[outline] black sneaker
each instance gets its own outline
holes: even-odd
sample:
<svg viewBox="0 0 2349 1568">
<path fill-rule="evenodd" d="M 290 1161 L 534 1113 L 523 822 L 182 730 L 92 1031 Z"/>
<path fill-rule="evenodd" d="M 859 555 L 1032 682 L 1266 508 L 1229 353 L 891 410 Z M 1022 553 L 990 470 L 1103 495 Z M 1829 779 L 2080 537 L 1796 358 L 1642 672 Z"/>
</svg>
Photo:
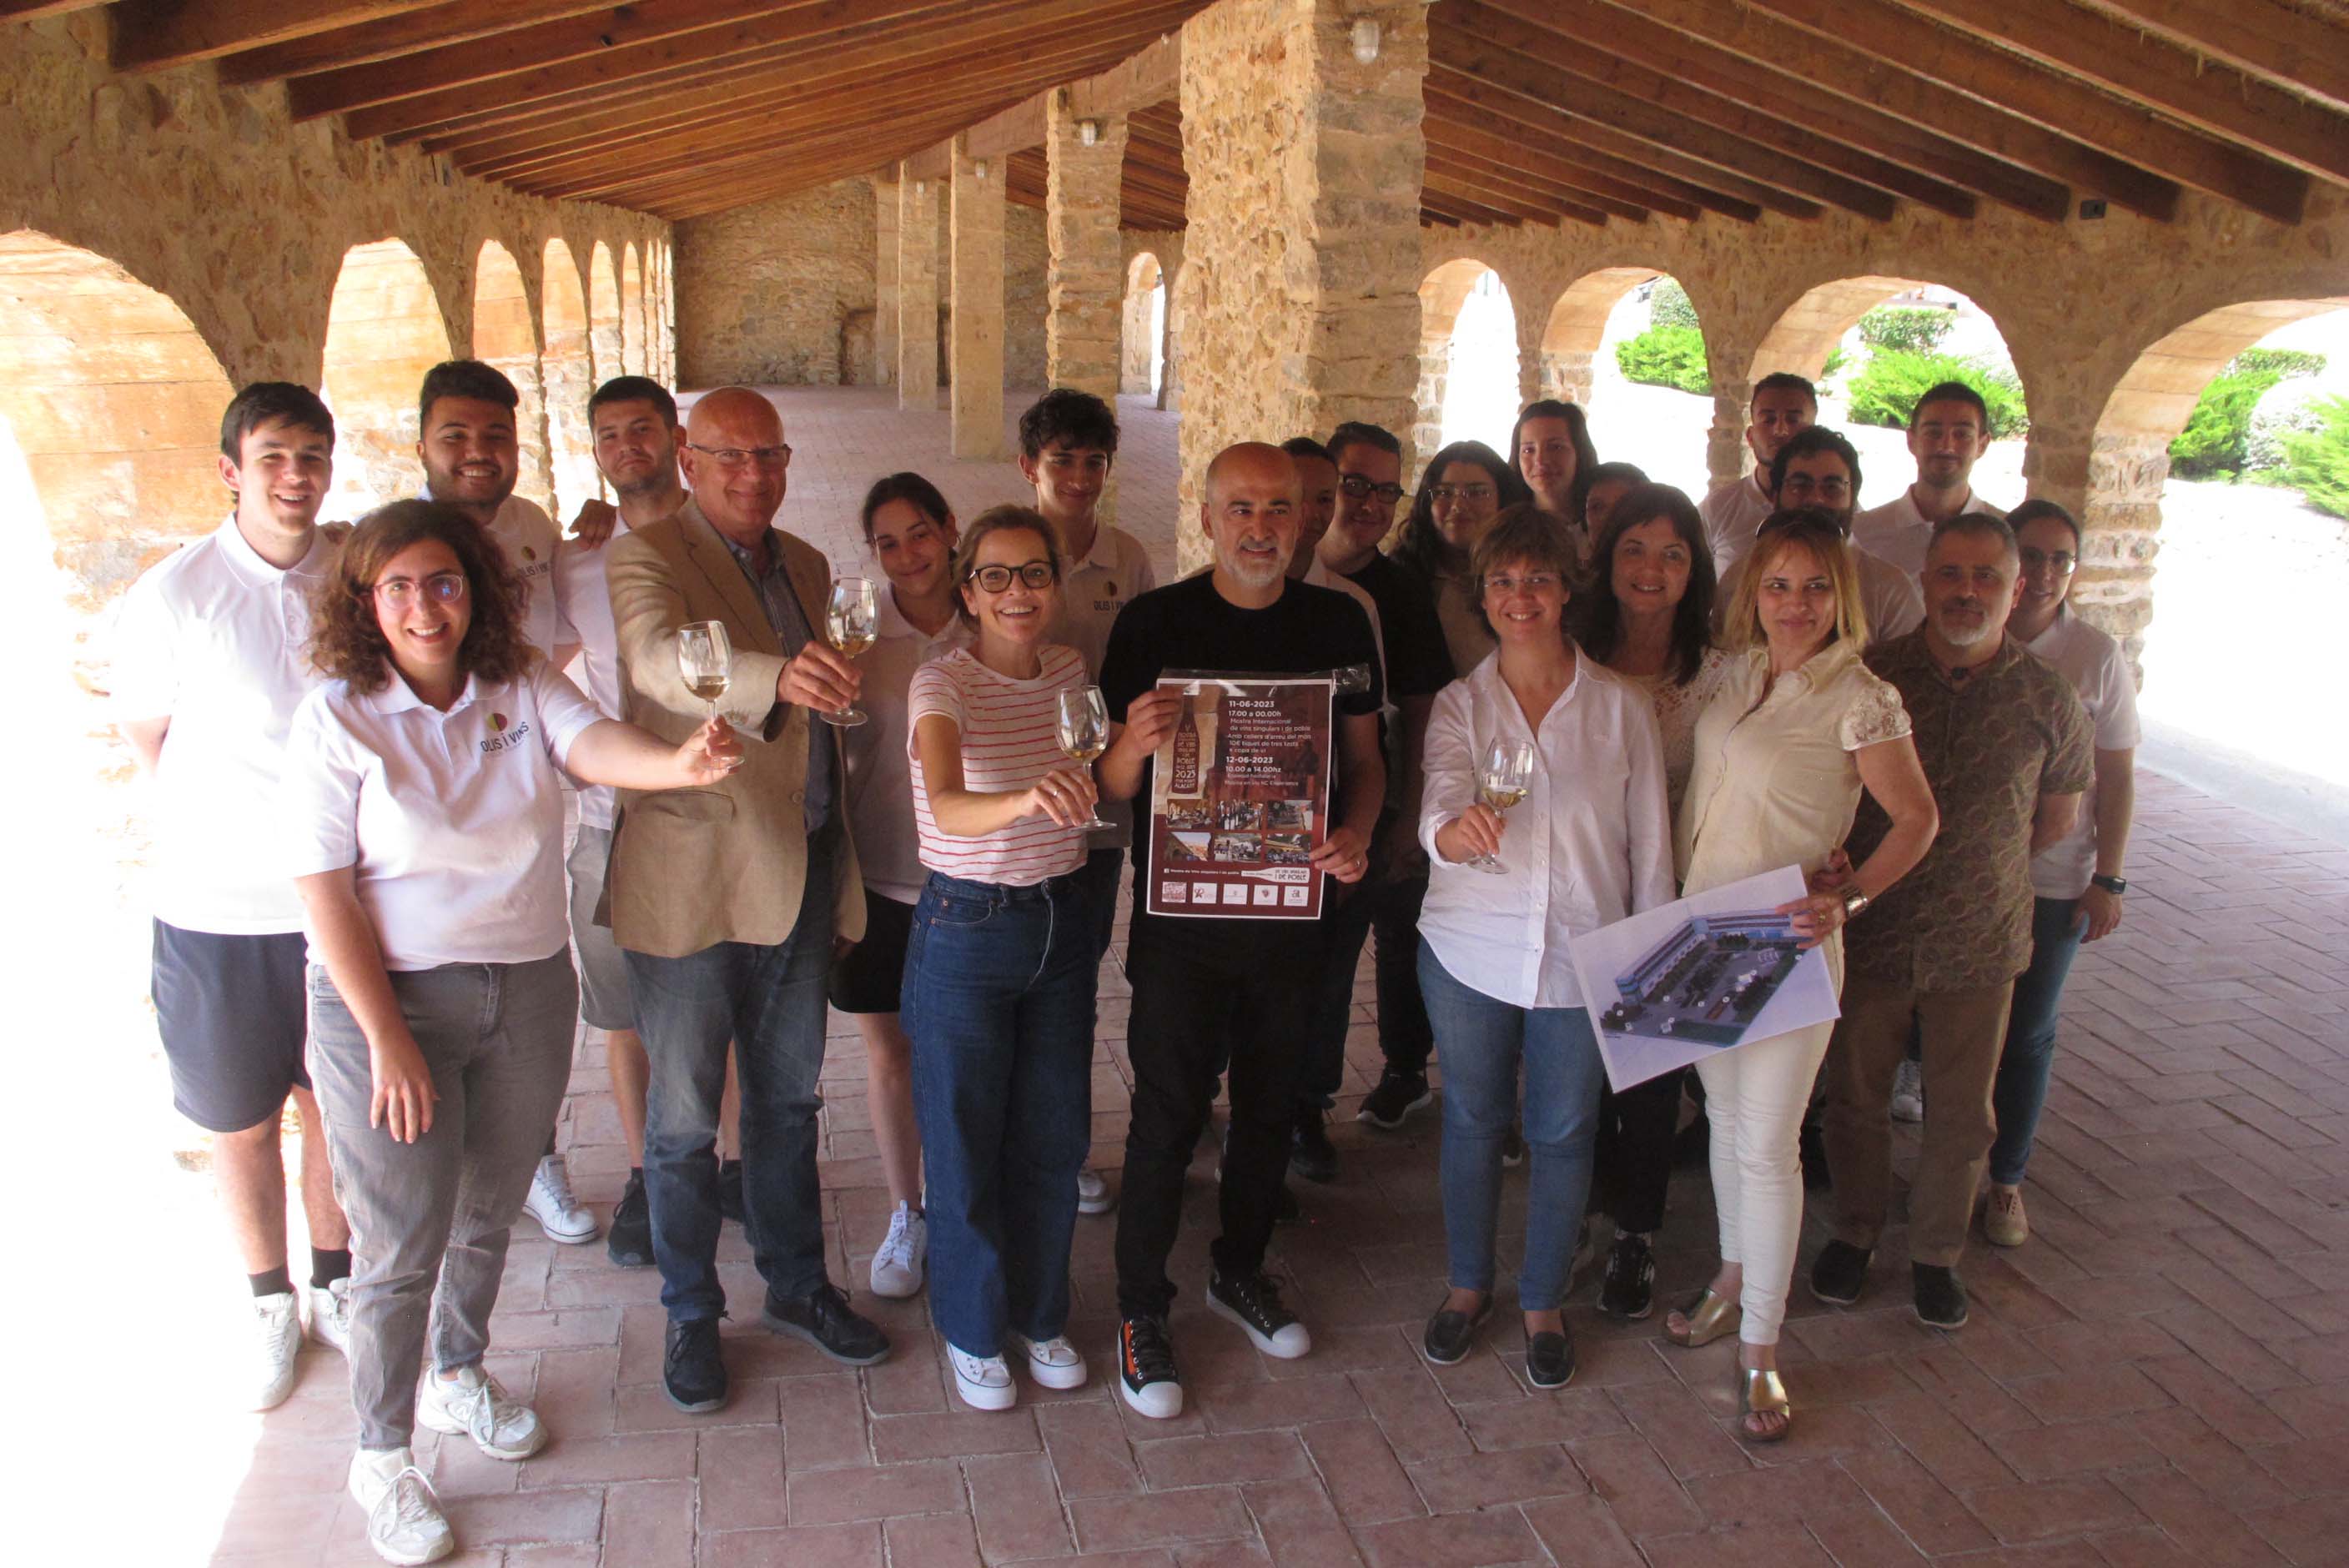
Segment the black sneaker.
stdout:
<svg viewBox="0 0 2349 1568">
<path fill-rule="evenodd" d="M 1330 1182 L 1337 1175 L 1338 1157 L 1326 1128 L 1324 1112 L 1317 1107 L 1301 1109 L 1293 1131 L 1289 1169 L 1301 1178 L 1319 1183 Z"/>
<path fill-rule="evenodd" d="M 1149 1418 L 1171 1418 L 1182 1413 L 1185 1396 L 1164 1317 L 1143 1315 L 1123 1318 L 1120 1330 L 1120 1393 L 1127 1404 L 1139 1414 Z"/>
<path fill-rule="evenodd" d="M 1572 1380 L 1576 1368 L 1576 1355 L 1570 1333 L 1562 1331 L 1531 1333 L 1526 1338 L 1526 1362 L 1528 1380 L 1537 1388 L 1557 1388 L 1565 1387 Z"/>
<path fill-rule="evenodd" d="M 1280 1359 L 1296 1359 L 1309 1353 L 1311 1344 L 1309 1332 L 1281 1302 L 1277 1282 L 1266 1273 L 1227 1278 L 1211 1268 L 1208 1284 L 1208 1305 L 1210 1309 L 1239 1325 L 1260 1351 Z"/>
<path fill-rule="evenodd" d="M 743 1163 L 739 1158 L 720 1161 L 718 1174 L 718 1202 L 722 1220 L 743 1223 L 746 1219 Z"/>
<path fill-rule="evenodd" d="M 1431 1316 L 1423 1331 L 1423 1348 L 1426 1358 L 1436 1365 L 1452 1366 L 1463 1360 L 1472 1347 L 1475 1335 L 1489 1319 L 1494 1309 L 1494 1294 L 1487 1290 L 1473 1314 L 1440 1309 Z"/>
<path fill-rule="evenodd" d="M 647 1201 L 641 1169 L 633 1169 L 607 1228 L 607 1255 L 615 1265 L 629 1268 L 650 1266 L 655 1261 Z"/>
<path fill-rule="evenodd" d="M 1633 1321 L 1644 1319 L 1651 1312 L 1655 1265 L 1649 1236 L 1619 1231 L 1610 1248 L 1597 1301 L 1597 1310 L 1605 1317 Z"/>
<path fill-rule="evenodd" d="M 669 1322 L 667 1328 L 663 1380 L 666 1396 L 678 1409 L 690 1413 L 708 1413 L 725 1406 L 729 1393 L 728 1375 L 721 1357 L 719 1323 L 715 1318 Z"/>
<path fill-rule="evenodd" d="M 772 1332 L 802 1337 L 835 1361 L 854 1366 L 871 1366 L 887 1358 L 892 1344 L 881 1327 L 852 1310 L 847 1293 L 828 1283 L 802 1298 L 785 1297 L 771 1288 L 767 1293 L 761 1322 Z"/>
<path fill-rule="evenodd" d="M 1816 1299 L 1834 1305 L 1850 1305 L 1857 1300 L 1865 1288 L 1866 1274 L 1873 1252 L 1832 1239 L 1816 1258 L 1810 1279 L 1810 1290 Z"/>
<path fill-rule="evenodd" d="M 1912 1263 L 1912 1284 L 1916 1315 L 1928 1326 L 1949 1330 L 1961 1328 L 1969 1319 L 1969 1301 L 1965 1289 L 1953 1268 Z"/>
<path fill-rule="evenodd" d="M 1384 1071 L 1379 1083 L 1363 1100 L 1357 1113 L 1357 1120 L 1388 1131 L 1400 1129 L 1409 1115 L 1431 1104 L 1433 1096 L 1423 1073 L 1402 1074 L 1390 1068 Z"/>
</svg>

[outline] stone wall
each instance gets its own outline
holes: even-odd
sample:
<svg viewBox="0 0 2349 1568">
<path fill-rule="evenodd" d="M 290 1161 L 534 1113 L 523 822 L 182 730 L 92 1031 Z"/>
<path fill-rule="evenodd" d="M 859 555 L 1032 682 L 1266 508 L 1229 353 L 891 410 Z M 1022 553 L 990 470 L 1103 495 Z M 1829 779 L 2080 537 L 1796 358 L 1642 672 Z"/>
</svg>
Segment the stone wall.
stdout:
<svg viewBox="0 0 2349 1568">
<path fill-rule="evenodd" d="M 1040 209 L 1008 201 L 1005 211 L 1004 373 L 1006 389 L 1024 392 L 1043 389 L 1047 383 L 1048 247 L 1044 212 Z"/>
<path fill-rule="evenodd" d="M 678 374 L 683 386 L 705 387 L 734 382 L 797 385 L 836 385 L 874 377 L 870 369 L 851 373 L 845 326 L 852 312 L 875 308 L 876 245 L 874 184 L 859 179 L 682 223 L 678 228 Z"/>
</svg>

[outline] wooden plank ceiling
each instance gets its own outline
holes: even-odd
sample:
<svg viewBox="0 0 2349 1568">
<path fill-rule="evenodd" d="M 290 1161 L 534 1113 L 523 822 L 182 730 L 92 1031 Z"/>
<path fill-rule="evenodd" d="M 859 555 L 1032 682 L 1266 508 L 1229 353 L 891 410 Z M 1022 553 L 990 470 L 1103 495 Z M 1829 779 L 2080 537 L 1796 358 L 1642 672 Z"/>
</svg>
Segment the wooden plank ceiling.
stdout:
<svg viewBox="0 0 2349 1568">
<path fill-rule="evenodd" d="M 1441 223 L 1603 223 L 1656 214 L 1753 222 L 1765 211 L 1806 219 L 1833 208 L 1883 221 L 1904 201 L 1963 219 L 1997 205 L 2054 222 L 2089 198 L 2167 221 L 2184 190 L 2204 191 L 2286 223 L 2299 221 L 2314 181 L 2349 186 L 2349 15 L 2338 0 L 1440 0 L 1433 6 L 1423 220 Z M 150 71 L 201 63 L 232 86 L 283 82 L 297 119 L 340 116 L 349 134 L 447 156 L 459 170 L 536 194 L 601 200 L 676 220 L 730 209 L 892 165 L 1058 85 L 1098 76 L 1177 27 L 1208 0 L 650 0 L 616 8 L 568 0 L 120 0 L 109 6 L 115 67 Z M 1179 114 L 1171 98 L 1132 114 L 1121 221 L 1133 229 L 1181 227 L 1186 191 Z M 1006 158 L 1007 194 L 1041 204 L 1041 151 L 1030 145 Z M 0 0 L 0 18 L 83 9 L 88 0 Z"/>
</svg>

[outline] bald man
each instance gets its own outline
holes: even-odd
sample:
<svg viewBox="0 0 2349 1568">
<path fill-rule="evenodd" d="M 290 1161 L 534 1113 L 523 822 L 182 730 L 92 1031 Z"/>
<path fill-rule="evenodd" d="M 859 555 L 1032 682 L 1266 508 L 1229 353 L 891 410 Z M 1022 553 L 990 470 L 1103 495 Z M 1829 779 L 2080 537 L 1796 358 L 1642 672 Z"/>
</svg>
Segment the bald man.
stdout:
<svg viewBox="0 0 2349 1568">
<path fill-rule="evenodd" d="M 1183 1409 L 1183 1391 L 1165 1321 L 1176 1293 L 1165 1267 L 1178 1232 L 1185 1176 L 1215 1094 L 1219 1048 L 1228 1041 L 1230 1119 L 1208 1288 L 1210 1308 L 1238 1325 L 1261 1352 L 1284 1358 L 1306 1355 L 1311 1340 L 1263 1269 L 1288 1157 L 1325 937 L 1321 922 L 1153 916 L 1137 897 L 1126 966 L 1133 995 L 1127 1048 L 1134 1079 L 1115 1253 L 1121 1317 L 1120 1393 L 1140 1415 L 1170 1418 Z M 1149 798 L 1154 753 L 1177 725 L 1182 699 L 1155 686 L 1162 671 L 1206 670 L 1293 676 L 1361 665 L 1372 674 L 1368 689 L 1337 697 L 1335 822 L 1311 861 L 1341 882 L 1360 880 L 1385 790 L 1377 723 L 1383 686 L 1369 618 L 1351 598 L 1287 576 L 1299 531 L 1300 484 L 1295 461 L 1277 447 L 1252 443 L 1226 449 L 1208 466 L 1199 521 L 1213 552 L 1213 570 L 1137 597 L 1117 617 L 1103 661 L 1101 682 L 1116 731 L 1100 769 L 1104 798 Z M 1135 834 L 1136 874 L 1146 872 L 1146 834 Z"/>
<path fill-rule="evenodd" d="M 827 1278 L 817 1166 L 817 1087 L 824 1049 L 824 982 L 837 936 L 853 942 L 864 930 L 863 890 L 845 829 L 838 732 L 816 717 L 854 701 L 857 669 L 817 637 L 828 590 L 829 564 L 812 546 L 773 527 L 792 457 L 778 411 L 759 393 L 730 387 L 705 395 L 691 411 L 678 461 L 690 497 L 675 513 L 614 540 L 607 572 L 626 716 L 638 726 L 679 739 L 704 721 L 705 700 L 688 690 L 678 667 L 678 630 L 689 622 L 720 622 L 732 646 L 730 682 L 716 708 L 746 740 L 744 765 L 714 787 L 659 796 L 623 791 L 608 883 L 609 923 L 623 954 L 649 1068 L 642 1170 L 668 1326 L 663 1379 L 670 1401 L 689 1413 L 718 1409 L 729 1392 L 717 1327 L 726 1305 L 714 1261 L 720 1221 L 715 1140 L 729 1039 L 737 1045 L 747 1230 L 766 1290 L 762 1323 L 850 1366 L 886 1357 L 890 1341 Z"/>
</svg>

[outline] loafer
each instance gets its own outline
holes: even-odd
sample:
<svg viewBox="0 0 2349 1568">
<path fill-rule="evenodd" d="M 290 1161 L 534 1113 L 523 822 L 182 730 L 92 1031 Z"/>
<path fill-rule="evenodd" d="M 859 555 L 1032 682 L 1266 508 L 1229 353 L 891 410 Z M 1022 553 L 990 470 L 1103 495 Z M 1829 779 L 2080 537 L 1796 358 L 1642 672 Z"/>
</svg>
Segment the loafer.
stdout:
<svg viewBox="0 0 2349 1568">
<path fill-rule="evenodd" d="M 1990 1187 L 1984 1212 L 1983 1223 L 1985 1236 L 1992 1244 L 2003 1247 L 2020 1246 L 2029 1239 L 2030 1229 L 2027 1212 L 2020 1187 L 2007 1188 L 1993 1184 Z"/>
<path fill-rule="evenodd" d="M 1872 1258 L 1872 1251 L 1833 1239 L 1822 1250 L 1815 1261 L 1809 1282 L 1812 1295 L 1821 1302 L 1837 1305 L 1849 1305 L 1857 1301 L 1864 1290 L 1868 1267 Z"/>
<path fill-rule="evenodd" d="M 1428 1319 L 1422 1344 L 1426 1359 L 1437 1365 L 1449 1366 L 1461 1362 L 1472 1347 L 1476 1334 L 1489 1319 L 1494 1310 L 1494 1295 L 1488 1290 L 1473 1314 L 1440 1309 Z"/>
<path fill-rule="evenodd" d="M 1572 1380 L 1576 1368 L 1576 1356 L 1570 1333 L 1544 1331 L 1527 1336 L 1526 1351 L 1528 1380 L 1537 1388 L 1557 1388 L 1565 1387 Z"/>
<path fill-rule="evenodd" d="M 771 1332 L 803 1338 L 833 1360 L 851 1366 L 872 1366 L 888 1357 L 892 1344 L 881 1327 L 852 1310 L 847 1293 L 828 1283 L 797 1299 L 769 1290 L 761 1320 Z"/>
<path fill-rule="evenodd" d="M 1912 1263 L 1912 1284 L 1917 1317 L 1927 1326 L 1951 1331 L 1964 1326 L 1969 1316 L 1969 1298 L 1954 1269 Z"/>
</svg>

